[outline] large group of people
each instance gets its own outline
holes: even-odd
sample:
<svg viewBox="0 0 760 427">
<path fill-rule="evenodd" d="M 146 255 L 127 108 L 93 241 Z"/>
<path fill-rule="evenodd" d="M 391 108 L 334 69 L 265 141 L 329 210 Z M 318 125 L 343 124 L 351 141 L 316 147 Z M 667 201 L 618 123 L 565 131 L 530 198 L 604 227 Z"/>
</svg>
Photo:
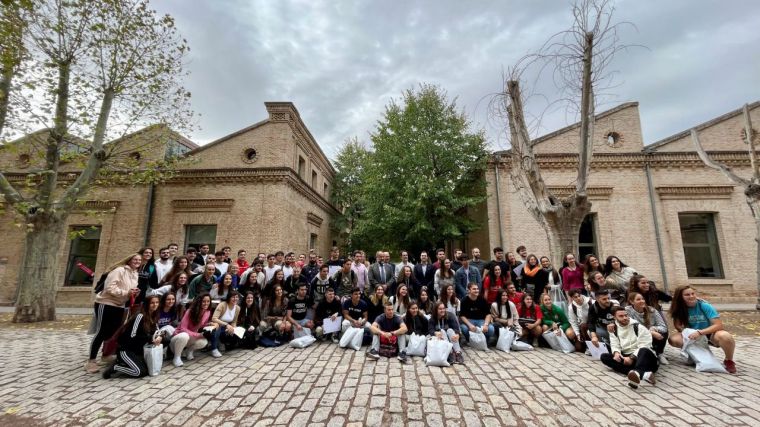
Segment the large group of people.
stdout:
<svg viewBox="0 0 760 427">
<path fill-rule="evenodd" d="M 684 328 L 694 329 L 689 339 L 704 337 L 709 344 L 723 349 L 725 370 L 735 373 L 733 336 L 724 330 L 719 314 L 708 302 L 698 298 L 694 287 L 679 286 L 672 296 L 658 289 L 654 283 L 613 255 L 602 264 L 596 255 L 587 255 L 582 263 L 569 253 L 558 270 L 547 257 L 529 254 L 526 247 L 519 245 L 514 254 L 495 247 L 491 261 L 482 260 L 478 248 L 472 249 L 471 256 L 457 249 L 451 257 L 441 248 L 433 256 L 422 250 L 415 265 L 407 251 L 401 251 L 399 264 L 391 263 L 389 251 L 376 251 L 373 263 L 361 249 L 343 257 L 335 246 L 326 260 L 314 253 L 296 255 L 291 252 L 260 253 L 250 261 L 246 250 L 238 250 L 234 259 L 230 247 L 211 253 L 207 244 L 188 248 L 184 256 L 176 243 L 161 248 L 156 259 L 152 248 L 144 248 L 108 269 L 97 283 L 90 353 L 85 369 L 93 374 L 102 371 L 96 359 L 102 348 L 105 379 L 117 374 L 138 377 L 147 375 L 142 346 L 164 344 L 167 359 L 180 368 L 201 350 L 216 358 L 235 348 L 253 349 L 259 346 L 277 346 L 310 334 L 318 340 L 344 345 L 340 340 L 349 328 L 360 329 L 368 358 L 380 359 L 390 342 L 402 364 L 409 360 L 406 350 L 412 334 L 451 342 L 450 364 L 464 364 L 463 346 L 467 346 L 474 333 L 483 334 L 492 347 L 501 335 L 512 331 L 517 340 L 530 346 L 549 347 L 546 333 L 565 337 L 576 351 L 590 353 L 603 345 L 609 350 L 598 358 L 604 365 L 627 376 L 628 385 L 637 389 L 642 380 L 654 384 L 657 369 L 668 362 L 664 354 L 665 344 L 681 348 Z M 661 303 L 667 302 L 675 330 L 670 330 Z"/>
</svg>

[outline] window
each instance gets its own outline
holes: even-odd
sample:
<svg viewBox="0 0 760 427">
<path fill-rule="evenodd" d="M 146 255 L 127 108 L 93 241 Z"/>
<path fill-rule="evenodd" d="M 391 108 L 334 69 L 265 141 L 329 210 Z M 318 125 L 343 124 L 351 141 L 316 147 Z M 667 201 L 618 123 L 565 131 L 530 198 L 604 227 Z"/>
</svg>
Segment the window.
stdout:
<svg viewBox="0 0 760 427">
<path fill-rule="evenodd" d="M 77 226 L 71 228 L 70 233 L 72 237 L 67 264 L 67 270 L 65 278 L 64 286 L 92 286 L 97 260 L 97 256 L 99 247 L 101 228 L 98 226 Z"/>
<path fill-rule="evenodd" d="M 311 233 L 310 236 L 309 245 L 309 249 L 316 249 L 317 245 L 318 235 L 314 233 Z"/>
<path fill-rule="evenodd" d="M 217 225 L 186 225 L 185 248 L 192 246 L 199 250 L 200 246 L 203 244 L 209 244 L 209 253 L 214 253 L 216 248 L 215 244 L 216 240 L 217 229 Z"/>
<path fill-rule="evenodd" d="M 298 176 L 305 180 L 305 161 L 303 157 L 299 156 L 298 167 Z"/>
<path fill-rule="evenodd" d="M 579 235 L 579 250 L 578 259 L 582 262 L 587 254 L 596 254 L 598 257 L 598 251 L 596 235 L 596 214 L 587 214 L 581 225 Z"/>
<path fill-rule="evenodd" d="M 312 187 L 316 190 L 317 188 L 318 176 L 316 171 L 312 171 L 312 175 L 311 179 Z"/>
<path fill-rule="evenodd" d="M 719 247 L 715 227 L 715 216 L 711 213 L 679 213 L 679 221 L 688 276 L 690 278 L 708 277 L 713 278 L 723 278 Z"/>
<path fill-rule="evenodd" d="M 178 157 L 190 151 L 190 148 L 178 142 L 174 141 L 167 142 L 165 154 L 165 159 L 168 160 L 172 158 Z"/>
<path fill-rule="evenodd" d="M 329 184 L 325 183 L 323 185 L 323 196 L 326 198 L 328 198 L 329 194 L 328 189 L 328 185 Z"/>
</svg>

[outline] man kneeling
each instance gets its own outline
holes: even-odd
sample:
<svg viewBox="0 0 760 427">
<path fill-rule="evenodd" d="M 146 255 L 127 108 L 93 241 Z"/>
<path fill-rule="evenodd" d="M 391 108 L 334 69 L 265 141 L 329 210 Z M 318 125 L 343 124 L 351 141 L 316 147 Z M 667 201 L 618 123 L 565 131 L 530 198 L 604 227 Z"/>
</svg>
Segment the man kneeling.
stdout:
<svg viewBox="0 0 760 427">
<path fill-rule="evenodd" d="M 398 358 L 402 363 L 407 363 L 407 357 L 405 352 L 406 346 L 406 336 L 407 328 L 402 318 L 394 313 L 393 304 L 389 302 L 384 305 L 384 313 L 380 315 L 375 319 L 370 328 L 373 335 L 371 347 L 366 356 L 376 360 L 380 358 L 379 352 L 380 348 L 380 337 L 390 340 L 393 336 L 397 337 L 399 353 Z"/>
<path fill-rule="evenodd" d="M 628 313 L 622 307 L 616 306 L 611 310 L 615 320 L 615 329 L 610 335 L 611 353 L 601 354 L 601 361 L 607 366 L 620 373 L 627 374 L 629 386 L 635 389 L 639 386 L 641 379 L 655 385 L 655 373 L 658 368 L 658 359 L 652 347 L 652 337 L 650 331 L 634 320 L 630 319 Z"/>
</svg>

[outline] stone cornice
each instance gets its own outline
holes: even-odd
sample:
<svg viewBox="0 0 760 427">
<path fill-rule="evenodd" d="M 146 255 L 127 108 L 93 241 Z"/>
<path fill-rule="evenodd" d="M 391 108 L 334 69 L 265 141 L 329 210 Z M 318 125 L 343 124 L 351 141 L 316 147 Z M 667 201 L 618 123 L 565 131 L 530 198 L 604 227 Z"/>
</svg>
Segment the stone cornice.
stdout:
<svg viewBox="0 0 760 427">
<path fill-rule="evenodd" d="M 76 203 L 72 210 L 75 212 L 98 211 L 99 212 L 112 213 L 116 212 L 121 202 L 119 201 L 107 201 L 87 200 Z"/>
<path fill-rule="evenodd" d="M 317 215 L 312 212 L 308 212 L 307 215 L 307 222 L 317 227 L 320 227 L 323 221 L 321 217 Z"/>
<path fill-rule="evenodd" d="M 656 152 L 652 153 L 602 153 L 594 154 L 591 165 L 592 169 L 621 168 L 640 168 L 647 164 L 655 168 L 693 168 L 697 169 L 706 167 L 698 156 L 696 152 Z M 578 154 L 552 153 L 536 155 L 541 169 L 576 169 L 578 164 Z M 744 151 L 721 151 L 719 152 L 708 152 L 711 158 L 730 167 L 750 167 L 749 154 Z M 498 161 L 500 167 L 509 169 L 511 165 L 510 157 L 506 155 L 496 155 L 489 160 L 489 165 Z"/>
<path fill-rule="evenodd" d="M 723 199 L 731 197 L 734 189 L 732 185 L 713 186 L 697 185 L 685 186 L 658 186 L 654 189 L 662 200 L 668 199 Z"/>
<path fill-rule="evenodd" d="M 234 203 L 234 199 L 175 199 L 170 202 L 174 212 L 230 212 Z"/>
<path fill-rule="evenodd" d="M 608 200 L 613 192 L 613 187 L 602 187 L 594 186 L 587 188 L 587 195 L 590 200 Z M 574 193 L 576 187 L 572 186 L 547 186 L 547 188 L 551 193 L 560 198 L 564 198 Z"/>
</svg>

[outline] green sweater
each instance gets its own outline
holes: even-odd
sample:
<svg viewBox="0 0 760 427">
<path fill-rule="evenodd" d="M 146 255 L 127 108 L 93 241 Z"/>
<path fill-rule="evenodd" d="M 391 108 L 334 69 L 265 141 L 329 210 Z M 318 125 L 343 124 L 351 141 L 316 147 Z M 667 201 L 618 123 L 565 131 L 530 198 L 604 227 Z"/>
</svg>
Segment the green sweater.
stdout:
<svg viewBox="0 0 760 427">
<path fill-rule="evenodd" d="M 552 327 L 554 323 L 558 323 L 561 329 L 564 331 L 571 327 L 570 323 L 566 315 L 560 307 L 556 305 L 552 304 L 551 309 L 546 308 L 542 303 L 541 308 L 543 317 L 542 320 L 542 324 L 547 326 Z"/>
</svg>

